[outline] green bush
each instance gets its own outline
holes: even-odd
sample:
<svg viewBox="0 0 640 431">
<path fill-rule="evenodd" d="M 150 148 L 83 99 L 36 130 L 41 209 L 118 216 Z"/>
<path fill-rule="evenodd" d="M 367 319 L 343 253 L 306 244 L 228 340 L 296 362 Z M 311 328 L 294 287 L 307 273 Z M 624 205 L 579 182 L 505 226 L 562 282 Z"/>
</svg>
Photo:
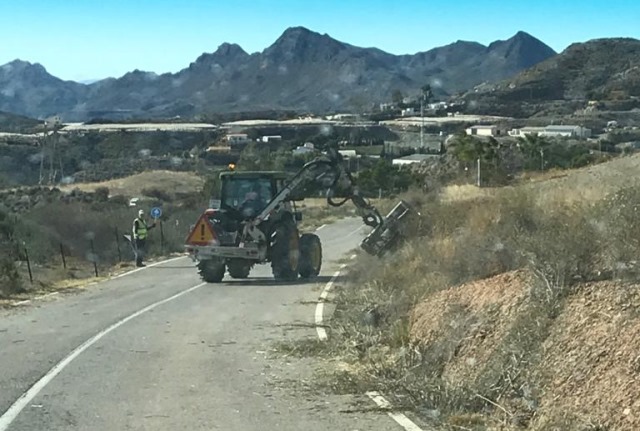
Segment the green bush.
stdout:
<svg viewBox="0 0 640 431">
<path fill-rule="evenodd" d="M 14 294 L 23 292 L 24 290 L 20 276 L 14 260 L 9 250 L 0 250 L 0 298 Z"/>
<path fill-rule="evenodd" d="M 377 196 L 381 192 L 386 196 L 393 193 L 399 193 L 405 191 L 412 185 L 417 182 L 410 170 L 394 166 L 390 162 L 380 159 L 372 168 L 364 169 L 359 172 L 357 176 L 357 180 L 358 188 L 368 196 Z"/>
<path fill-rule="evenodd" d="M 94 197 L 95 201 L 100 202 L 105 202 L 110 199 L 109 198 L 109 188 L 107 187 L 97 187 L 94 192 Z"/>
</svg>

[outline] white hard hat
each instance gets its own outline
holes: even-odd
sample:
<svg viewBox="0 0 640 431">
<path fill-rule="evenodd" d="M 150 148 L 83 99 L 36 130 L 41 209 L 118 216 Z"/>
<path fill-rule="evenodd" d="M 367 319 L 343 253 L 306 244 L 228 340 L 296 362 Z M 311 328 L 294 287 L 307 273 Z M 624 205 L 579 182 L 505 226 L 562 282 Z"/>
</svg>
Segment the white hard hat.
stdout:
<svg viewBox="0 0 640 431">
<path fill-rule="evenodd" d="M 145 215 L 145 214 L 144 210 L 140 209 L 138 212 L 138 216 L 141 217 Z"/>
</svg>

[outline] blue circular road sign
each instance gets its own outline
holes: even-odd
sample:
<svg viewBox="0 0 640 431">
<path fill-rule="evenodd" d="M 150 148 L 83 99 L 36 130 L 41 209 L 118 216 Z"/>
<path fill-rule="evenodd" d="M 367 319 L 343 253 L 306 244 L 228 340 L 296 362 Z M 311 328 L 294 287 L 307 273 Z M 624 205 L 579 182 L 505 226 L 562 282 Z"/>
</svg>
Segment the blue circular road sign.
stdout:
<svg viewBox="0 0 640 431">
<path fill-rule="evenodd" d="M 152 218 L 157 219 L 161 217 L 162 213 L 162 212 L 161 208 L 157 207 L 155 207 L 151 209 L 150 213 L 152 217 Z"/>
</svg>

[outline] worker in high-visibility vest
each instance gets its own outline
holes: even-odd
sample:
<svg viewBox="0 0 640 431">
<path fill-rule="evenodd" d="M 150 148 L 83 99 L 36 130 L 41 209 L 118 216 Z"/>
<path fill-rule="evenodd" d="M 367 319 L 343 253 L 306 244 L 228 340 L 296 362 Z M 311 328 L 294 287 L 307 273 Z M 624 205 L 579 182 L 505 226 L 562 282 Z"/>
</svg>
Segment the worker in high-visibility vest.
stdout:
<svg viewBox="0 0 640 431">
<path fill-rule="evenodd" d="M 136 267 L 144 267 L 143 259 L 146 253 L 146 242 L 149 230 L 153 229 L 156 226 L 155 221 L 151 226 L 147 225 L 145 218 L 145 212 L 141 209 L 138 213 L 138 217 L 134 219 L 132 232 L 136 258 Z"/>
</svg>

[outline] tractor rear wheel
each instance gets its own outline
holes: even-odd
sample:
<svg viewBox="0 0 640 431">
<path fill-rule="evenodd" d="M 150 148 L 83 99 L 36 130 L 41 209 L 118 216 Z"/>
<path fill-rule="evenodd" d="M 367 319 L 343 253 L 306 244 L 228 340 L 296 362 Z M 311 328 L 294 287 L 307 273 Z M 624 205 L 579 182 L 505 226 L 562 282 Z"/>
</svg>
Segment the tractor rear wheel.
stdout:
<svg viewBox="0 0 640 431">
<path fill-rule="evenodd" d="M 219 260 L 207 259 L 209 260 L 203 260 L 198 262 L 198 271 L 200 275 L 203 280 L 209 283 L 220 283 L 224 277 L 225 273 L 225 265 L 223 261 Z"/>
<path fill-rule="evenodd" d="M 291 281 L 296 280 L 298 276 L 299 258 L 299 240 L 297 227 L 292 221 L 282 223 L 276 227 L 272 240 L 271 251 L 271 263 L 273 276 L 276 280 Z"/>
<path fill-rule="evenodd" d="M 299 273 L 301 277 L 306 279 L 317 276 L 320 272 L 322 261 L 322 249 L 321 242 L 318 236 L 307 232 L 300 237 L 300 254 Z"/>
</svg>

